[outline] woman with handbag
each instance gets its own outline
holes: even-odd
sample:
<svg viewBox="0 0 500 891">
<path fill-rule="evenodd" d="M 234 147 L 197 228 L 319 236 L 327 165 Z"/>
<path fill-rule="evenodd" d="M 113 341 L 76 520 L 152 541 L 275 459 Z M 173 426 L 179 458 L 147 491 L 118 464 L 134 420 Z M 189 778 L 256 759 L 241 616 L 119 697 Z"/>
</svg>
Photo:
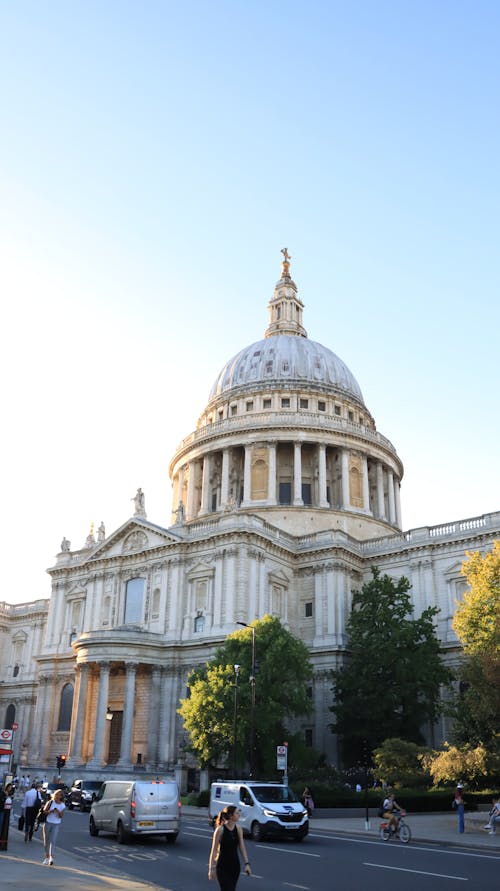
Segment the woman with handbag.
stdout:
<svg viewBox="0 0 500 891">
<path fill-rule="evenodd" d="M 62 790 L 58 789 L 44 806 L 43 810 L 46 818 L 43 824 L 43 838 L 45 854 L 43 865 L 54 866 L 54 857 L 56 842 L 64 811 L 65 810 L 64 797 Z"/>
</svg>

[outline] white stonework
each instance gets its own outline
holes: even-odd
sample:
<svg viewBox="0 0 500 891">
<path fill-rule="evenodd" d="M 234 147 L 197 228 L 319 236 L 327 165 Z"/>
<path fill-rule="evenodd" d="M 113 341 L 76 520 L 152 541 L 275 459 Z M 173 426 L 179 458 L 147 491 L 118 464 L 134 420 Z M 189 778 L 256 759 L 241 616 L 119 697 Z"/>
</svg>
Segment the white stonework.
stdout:
<svg viewBox="0 0 500 891">
<path fill-rule="evenodd" d="M 391 442 L 378 431 L 353 374 L 333 352 L 308 339 L 302 323 L 303 306 L 289 272 L 289 257 L 285 251 L 281 277 L 269 305 L 270 322 L 264 339 L 243 350 L 222 368 L 195 431 L 181 442 L 169 466 L 172 485 L 172 525 L 165 529 L 147 519 L 141 489 L 134 498 L 135 514 L 106 538 L 103 524 L 82 550 L 72 551 L 66 539 L 50 573 L 53 582 L 50 601 L 0 606 L 0 722 L 18 721 L 14 750 L 20 768 L 46 772 L 54 767 L 57 754 L 68 754 L 68 769 L 130 773 L 131 769 L 157 772 L 175 768 L 182 752 L 179 747 L 185 736 L 177 710 L 191 668 L 205 662 L 228 634 L 270 612 L 309 646 L 313 668 L 314 717 L 294 725 L 333 763 L 337 758 L 336 740 L 331 731 L 331 670 L 342 663 L 346 645 L 345 627 L 353 592 L 369 578 L 374 565 L 396 578 L 409 577 L 416 614 L 429 605 L 439 606 L 438 634 L 451 662 L 458 658 L 459 647 L 451 626 L 456 601 L 466 588 L 460 569 L 466 550 L 486 551 L 500 535 L 500 513 L 402 532 L 400 488 L 404 467 Z M 439 745 L 449 729 L 442 725 L 426 729 L 429 741 Z"/>
</svg>

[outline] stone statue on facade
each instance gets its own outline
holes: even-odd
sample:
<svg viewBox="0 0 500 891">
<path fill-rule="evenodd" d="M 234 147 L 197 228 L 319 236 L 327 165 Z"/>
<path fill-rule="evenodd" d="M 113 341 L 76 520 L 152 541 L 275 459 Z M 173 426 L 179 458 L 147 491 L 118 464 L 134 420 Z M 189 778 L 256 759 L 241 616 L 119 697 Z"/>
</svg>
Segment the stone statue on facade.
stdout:
<svg viewBox="0 0 500 891">
<path fill-rule="evenodd" d="M 181 499 L 175 512 L 176 518 L 175 525 L 184 525 L 184 505 Z"/>
<path fill-rule="evenodd" d="M 71 542 L 64 537 L 63 538 L 60 548 L 61 552 L 69 552 L 71 548 Z"/>
<path fill-rule="evenodd" d="M 89 534 L 87 537 L 85 546 L 88 548 L 94 547 L 96 542 L 95 543 L 94 528 L 94 524 L 92 521 L 90 528 Z"/>
<path fill-rule="evenodd" d="M 290 273 L 289 269 L 290 267 L 290 263 L 291 257 L 288 252 L 288 250 L 286 247 L 280 250 L 283 255 L 284 259 L 282 263 L 282 277 L 289 277 Z"/>
<path fill-rule="evenodd" d="M 97 531 L 98 538 L 98 542 L 103 542 L 105 539 L 105 526 L 103 521 L 101 521 L 101 523 Z"/>
<path fill-rule="evenodd" d="M 134 516 L 146 518 L 145 503 L 145 496 L 141 488 L 138 488 L 135 496 L 130 500 L 133 500 L 135 508 L 134 512 Z"/>
</svg>

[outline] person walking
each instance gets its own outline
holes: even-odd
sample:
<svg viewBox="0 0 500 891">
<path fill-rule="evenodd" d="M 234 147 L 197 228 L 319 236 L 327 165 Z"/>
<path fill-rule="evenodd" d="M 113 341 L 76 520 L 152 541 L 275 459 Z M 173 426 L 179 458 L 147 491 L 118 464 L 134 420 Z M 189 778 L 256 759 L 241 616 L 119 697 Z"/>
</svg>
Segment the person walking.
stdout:
<svg viewBox="0 0 500 891">
<path fill-rule="evenodd" d="M 302 796 L 304 804 L 306 808 L 309 817 L 311 817 L 314 810 L 314 803 L 311 791 L 307 785 L 304 789 Z"/>
<path fill-rule="evenodd" d="M 46 819 L 43 825 L 43 839 L 45 854 L 43 865 L 54 866 L 54 855 L 56 846 L 56 842 L 63 815 L 65 808 L 63 791 L 58 788 L 44 806 L 44 811 L 46 815 Z"/>
<path fill-rule="evenodd" d="M 458 822 L 458 832 L 461 834 L 465 832 L 464 820 L 464 816 L 465 804 L 463 796 L 463 785 L 458 783 L 455 793 L 455 797 L 452 803 L 452 807 L 456 808 L 457 812 Z"/>
<path fill-rule="evenodd" d="M 235 891 L 240 873 L 240 864 L 239 853 L 241 853 L 244 863 L 244 869 L 247 876 L 252 875 L 241 828 L 238 824 L 240 816 L 240 810 L 235 806 L 229 805 L 221 811 L 216 819 L 216 827 L 214 831 L 208 869 L 208 877 L 210 881 L 216 876 L 220 891 Z"/>
<path fill-rule="evenodd" d="M 22 802 L 22 809 L 24 817 L 24 843 L 32 841 L 35 821 L 42 802 L 36 787 L 36 783 L 33 783 L 30 789 L 26 790 Z"/>
</svg>

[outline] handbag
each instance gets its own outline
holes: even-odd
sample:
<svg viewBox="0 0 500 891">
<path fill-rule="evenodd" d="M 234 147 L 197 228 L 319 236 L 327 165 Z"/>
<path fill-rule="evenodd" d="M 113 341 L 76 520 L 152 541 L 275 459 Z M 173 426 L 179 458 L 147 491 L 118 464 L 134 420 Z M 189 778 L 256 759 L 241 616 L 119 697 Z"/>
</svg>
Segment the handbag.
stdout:
<svg viewBox="0 0 500 891">
<path fill-rule="evenodd" d="M 25 823 L 25 819 L 24 815 L 21 814 L 18 819 L 18 829 L 19 831 L 23 831 Z"/>
</svg>

